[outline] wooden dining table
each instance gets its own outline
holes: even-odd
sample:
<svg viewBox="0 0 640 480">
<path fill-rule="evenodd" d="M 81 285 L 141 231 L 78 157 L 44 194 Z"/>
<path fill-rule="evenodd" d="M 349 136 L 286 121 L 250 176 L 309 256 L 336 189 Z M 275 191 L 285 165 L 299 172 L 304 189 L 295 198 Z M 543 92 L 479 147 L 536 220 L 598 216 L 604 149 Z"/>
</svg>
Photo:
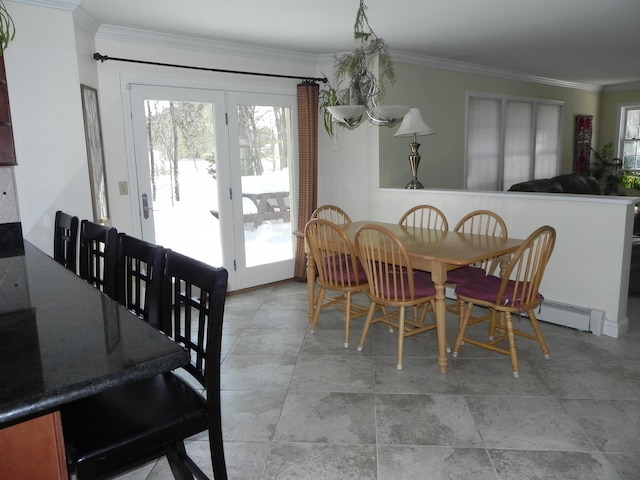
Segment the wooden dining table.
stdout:
<svg viewBox="0 0 640 480">
<path fill-rule="evenodd" d="M 506 258 L 522 244 L 524 240 L 512 238 L 503 238 L 492 236 L 403 226 L 398 224 L 372 221 L 358 221 L 340 226 L 353 243 L 359 228 L 365 225 L 376 225 L 388 229 L 400 239 L 411 258 L 414 269 L 430 272 L 436 291 L 436 309 L 435 313 L 437 328 L 438 354 L 437 361 L 441 374 L 446 373 L 448 361 L 446 353 L 446 310 L 445 287 L 447 280 L 447 272 L 488 258 L 501 257 Z M 316 269 L 312 256 L 307 254 L 307 283 L 309 298 L 309 318 L 313 316 L 314 306 Z"/>
</svg>

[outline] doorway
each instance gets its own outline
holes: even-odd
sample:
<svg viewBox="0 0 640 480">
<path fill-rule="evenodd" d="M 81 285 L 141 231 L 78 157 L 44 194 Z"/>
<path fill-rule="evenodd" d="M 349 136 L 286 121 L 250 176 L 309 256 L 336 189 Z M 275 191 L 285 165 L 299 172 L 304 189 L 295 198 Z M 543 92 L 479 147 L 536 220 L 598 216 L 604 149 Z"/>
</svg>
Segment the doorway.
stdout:
<svg viewBox="0 0 640 480">
<path fill-rule="evenodd" d="M 296 101 L 295 96 L 129 84 L 134 164 L 130 166 L 132 207 L 140 220 L 140 237 L 215 266 L 224 266 L 229 272 L 229 286 L 233 291 L 293 277 L 294 249 L 291 218 L 295 218 L 292 185 L 297 160 Z"/>
</svg>

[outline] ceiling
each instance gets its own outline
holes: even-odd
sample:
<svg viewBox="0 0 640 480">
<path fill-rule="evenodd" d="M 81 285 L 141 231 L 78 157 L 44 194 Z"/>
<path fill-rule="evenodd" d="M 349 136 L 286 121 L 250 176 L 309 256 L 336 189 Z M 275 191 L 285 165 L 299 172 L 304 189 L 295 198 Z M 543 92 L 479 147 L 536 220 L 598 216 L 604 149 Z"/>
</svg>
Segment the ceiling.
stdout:
<svg viewBox="0 0 640 480">
<path fill-rule="evenodd" d="M 518 74 L 535 76 L 561 81 L 603 86 L 640 81 L 640 0 L 366 0 L 369 23 L 376 34 L 386 40 L 394 52 L 402 52 Z M 353 26 L 359 0 L 82 0 L 79 6 L 101 24 L 126 27 L 260 47 L 320 55 L 351 50 L 357 45 L 353 37 Z"/>
</svg>

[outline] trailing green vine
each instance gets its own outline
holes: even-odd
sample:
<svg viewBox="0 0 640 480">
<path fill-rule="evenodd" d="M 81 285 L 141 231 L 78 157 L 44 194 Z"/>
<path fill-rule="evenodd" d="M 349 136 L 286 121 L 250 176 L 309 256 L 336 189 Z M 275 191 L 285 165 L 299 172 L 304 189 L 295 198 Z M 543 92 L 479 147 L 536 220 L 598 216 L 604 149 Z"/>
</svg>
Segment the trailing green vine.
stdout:
<svg viewBox="0 0 640 480">
<path fill-rule="evenodd" d="M 7 10 L 2 0 L 0 0 L 0 55 L 2 55 L 10 42 L 14 39 L 15 35 L 15 26 L 13 20 L 11 16 Z"/>
</svg>

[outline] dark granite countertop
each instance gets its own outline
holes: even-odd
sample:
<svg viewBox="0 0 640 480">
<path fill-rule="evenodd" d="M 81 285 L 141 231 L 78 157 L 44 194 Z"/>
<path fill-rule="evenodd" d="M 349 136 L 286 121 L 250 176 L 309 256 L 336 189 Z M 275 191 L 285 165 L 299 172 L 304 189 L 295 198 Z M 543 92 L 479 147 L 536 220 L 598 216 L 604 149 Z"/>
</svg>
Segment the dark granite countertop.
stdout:
<svg viewBox="0 0 640 480">
<path fill-rule="evenodd" d="M 188 362 L 187 352 L 172 340 L 133 315 L 124 308 L 55 262 L 48 256 L 25 241 L 24 256 L 25 277 L 29 308 L 0 313 L 0 428 L 56 410 L 62 404 L 115 386 L 176 368 Z"/>
</svg>

